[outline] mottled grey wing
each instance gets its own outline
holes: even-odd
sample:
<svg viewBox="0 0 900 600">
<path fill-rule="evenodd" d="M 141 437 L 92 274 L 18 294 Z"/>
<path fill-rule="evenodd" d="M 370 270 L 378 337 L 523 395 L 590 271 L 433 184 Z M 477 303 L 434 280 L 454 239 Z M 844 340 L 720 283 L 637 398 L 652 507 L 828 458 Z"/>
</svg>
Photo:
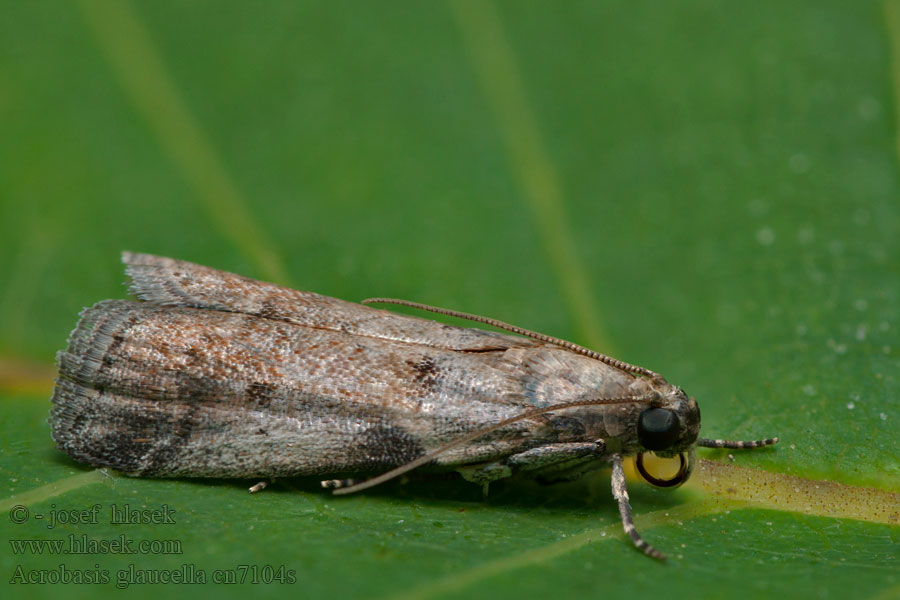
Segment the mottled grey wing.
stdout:
<svg viewBox="0 0 900 600">
<path fill-rule="evenodd" d="M 147 279 L 146 272 L 138 275 L 138 293 L 159 302 L 171 301 L 186 288 L 195 304 L 222 307 L 217 299 L 242 288 L 246 311 L 254 310 L 254 296 L 270 294 L 257 308 L 280 316 L 265 318 L 239 312 L 125 301 L 103 301 L 85 311 L 60 358 L 60 372 L 54 393 L 50 424 L 58 446 L 78 460 L 139 475 L 172 476 L 264 477 L 380 470 L 409 461 L 462 434 L 520 413 L 533 399 L 535 380 L 527 371 L 529 349 L 465 352 L 358 333 L 376 325 L 365 318 L 370 309 L 298 292 L 296 311 L 281 305 L 283 289 L 214 271 L 206 278 L 171 267 L 168 278 Z M 517 423 L 440 457 L 443 464 L 455 464 L 492 459 L 542 439 L 542 424 L 531 421 Z M 333 307 L 349 317 L 334 319 L 326 307 Z M 301 317 L 320 326 L 295 324 Z M 182 278 L 181 288 L 165 283 Z"/>
<path fill-rule="evenodd" d="M 538 347 L 541 343 L 529 339 L 475 329 L 450 326 L 433 321 L 400 314 L 309 292 L 295 290 L 184 261 L 151 255 L 123 252 L 122 259 L 132 283 L 129 290 L 139 299 L 161 305 L 201 308 L 242 313 L 303 326 L 332 330 L 362 336 L 427 345 L 431 347 L 470 352 Z"/>
</svg>

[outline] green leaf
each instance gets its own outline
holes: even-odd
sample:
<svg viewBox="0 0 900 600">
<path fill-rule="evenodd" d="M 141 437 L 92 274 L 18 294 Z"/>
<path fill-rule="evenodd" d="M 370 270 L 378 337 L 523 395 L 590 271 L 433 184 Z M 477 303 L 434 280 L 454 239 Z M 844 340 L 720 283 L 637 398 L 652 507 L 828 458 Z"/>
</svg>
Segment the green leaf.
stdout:
<svg viewBox="0 0 900 600">
<path fill-rule="evenodd" d="M 900 217 L 896 120 L 900 85 L 900 2 L 852 2 L 540 3 L 536 2 L 358 3 L 125 2 L 7 3 L 0 27 L 0 475 L 6 546 L 0 555 L 0 575 L 17 597 L 117 595 L 117 577 L 205 577 L 217 596 L 469 598 L 588 597 L 900 597 L 900 389 Z M 54 448 L 46 421 L 53 360 L 84 305 L 125 294 L 118 252 L 124 249 L 167 255 L 350 300 L 374 296 L 400 297 L 483 314 L 588 345 L 662 373 L 699 400 L 706 437 L 745 439 L 779 435 L 776 448 L 741 452 L 699 450 L 707 461 L 684 490 L 658 491 L 633 481 L 630 489 L 638 530 L 672 558 L 664 565 L 643 557 L 624 539 L 605 473 L 559 486 L 500 481 L 484 501 L 479 488 L 458 480 L 395 482 L 356 496 L 334 498 L 309 479 L 283 481 L 252 497 L 246 481 L 144 480 L 103 473 L 73 462 Z M 70 540 L 154 542 L 149 554 L 35 554 L 21 545 L 28 540 Z M 174 524 L 110 524 L 112 506 L 173 512 Z M 97 523 L 47 523 L 52 511 L 88 511 L 99 504 Z M 142 593 L 187 596 L 207 586 L 133 583 Z M 21 578 L 101 577 L 107 584 L 21 584 Z M 213 584 L 213 578 L 244 574 L 243 585 Z"/>
</svg>

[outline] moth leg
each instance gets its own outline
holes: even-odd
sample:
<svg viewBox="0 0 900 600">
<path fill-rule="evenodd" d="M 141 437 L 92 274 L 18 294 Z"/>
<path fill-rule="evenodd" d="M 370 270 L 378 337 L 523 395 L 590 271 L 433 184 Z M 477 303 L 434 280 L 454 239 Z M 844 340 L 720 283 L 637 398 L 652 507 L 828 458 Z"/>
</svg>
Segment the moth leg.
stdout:
<svg viewBox="0 0 900 600">
<path fill-rule="evenodd" d="M 594 442 L 560 443 L 541 446 L 507 457 L 501 460 L 477 465 L 458 467 L 457 471 L 468 481 L 482 485 L 486 494 L 489 483 L 504 478 L 508 477 L 517 472 L 524 472 L 557 468 L 571 468 L 573 463 L 597 456 L 605 451 L 605 443 L 601 440 Z"/>
<path fill-rule="evenodd" d="M 471 466 L 461 466 L 456 469 L 465 480 L 482 485 L 483 494 L 485 498 L 487 497 L 489 484 L 494 481 L 512 476 L 512 468 L 503 461 L 495 461 Z"/>
<path fill-rule="evenodd" d="M 624 531 L 630 537 L 637 548 L 650 557 L 664 560 L 666 556 L 646 542 L 636 530 L 633 521 L 621 455 L 614 454 L 609 457 L 612 468 L 611 483 L 612 493 L 617 502 Z"/>
<path fill-rule="evenodd" d="M 511 456 L 504 460 L 512 467 L 520 471 L 530 471 L 559 465 L 568 461 L 595 456 L 604 452 L 606 447 L 603 439 L 594 442 L 560 443 L 540 446 Z"/>
<path fill-rule="evenodd" d="M 262 490 L 275 481 L 273 478 L 268 480 L 264 480 L 260 481 L 249 488 L 249 492 L 252 494 Z"/>
<path fill-rule="evenodd" d="M 323 488 L 328 489 L 335 489 L 347 487 L 354 485 L 361 481 L 358 479 L 348 478 L 346 479 L 340 479 L 322 480 L 320 483 Z"/>
</svg>

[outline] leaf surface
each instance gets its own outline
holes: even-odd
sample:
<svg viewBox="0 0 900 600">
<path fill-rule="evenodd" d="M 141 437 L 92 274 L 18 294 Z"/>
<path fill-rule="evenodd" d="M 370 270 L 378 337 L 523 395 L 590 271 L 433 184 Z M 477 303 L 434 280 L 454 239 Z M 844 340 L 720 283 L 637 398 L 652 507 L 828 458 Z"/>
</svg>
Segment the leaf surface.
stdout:
<svg viewBox="0 0 900 600">
<path fill-rule="evenodd" d="M 15 577 L 65 578 L 63 571 L 107 572 L 109 583 L 64 586 L 68 598 L 113 595 L 119 579 L 205 576 L 219 596 L 466 598 L 593 597 L 899 597 L 900 405 L 900 215 L 896 126 L 900 69 L 900 2 L 876 2 L 610 3 L 366 3 L 85 2 L 9 3 L 0 24 L 0 476 L 7 548 L 0 552 L 0 574 L 21 597 L 48 598 L 61 590 Z M 54 360 L 81 308 L 103 298 L 125 298 L 119 253 L 123 249 L 167 255 L 350 300 L 376 296 L 399 297 L 487 315 L 581 343 L 663 373 L 701 402 L 705 437 L 748 439 L 778 435 L 782 442 L 772 450 L 732 452 L 699 450 L 711 462 L 685 488 L 669 493 L 630 483 L 637 527 L 671 559 L 664 565 L 641 556 L 624 540 L 605 474 L 550 488 L 526 482 L 495 483 L 486 501 L 477 487 L 457 480 L 396 482 L 357 496 L 333 498 L 310 480 L 288 480 L 251 497 L 247 482 L 140 480 L 90 470 L 54 450 L 46 420 Z M 155 541 L 148 554 L 65 554 L 15 545 L 26 540 L 115 540 Z M 174 524 L 110 524 L 112 506 L 173 512 Z M 97 523 L 46 523 L 53 510 L 81 511 L 99 505 Z M 196 585 L 132 583 L 139 594 L 195 595 Z M 27 522 L 11 521 L 15 505 L 28 508 Z M 244 584 L 212 583 L 244 575 Z"/>
</svg>

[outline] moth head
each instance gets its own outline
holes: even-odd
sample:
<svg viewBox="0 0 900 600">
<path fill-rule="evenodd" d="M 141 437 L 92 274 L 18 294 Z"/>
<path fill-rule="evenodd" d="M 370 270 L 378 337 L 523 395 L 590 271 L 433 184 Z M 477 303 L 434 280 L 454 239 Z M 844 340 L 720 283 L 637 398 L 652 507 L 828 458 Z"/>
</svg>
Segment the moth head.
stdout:
<svg viewBox="0 0 900 600">
<path fill-rule="evenodd" d="M 672 487 L 682 484 L 689 478 L 694 462 L 694 447 L 699 433 L 700 423 L 700 415 L 699 408 L 694 398 L 688 398 L 680 388 L 672 386 L 661 394 L 660 401 L 643 410 L 639 416 L 637 426 L 638 442 L 644 451 L 638 453 L 636 466 L 642 477 L 650 483 L 659 487 Z M 677 457 L 680 462 L 677 474 L 670 478 L 659 478 L 649 473 L 644 464 L 644 452 L 652 452 L 660 457 L 669 458 Z"/>
</svg>

